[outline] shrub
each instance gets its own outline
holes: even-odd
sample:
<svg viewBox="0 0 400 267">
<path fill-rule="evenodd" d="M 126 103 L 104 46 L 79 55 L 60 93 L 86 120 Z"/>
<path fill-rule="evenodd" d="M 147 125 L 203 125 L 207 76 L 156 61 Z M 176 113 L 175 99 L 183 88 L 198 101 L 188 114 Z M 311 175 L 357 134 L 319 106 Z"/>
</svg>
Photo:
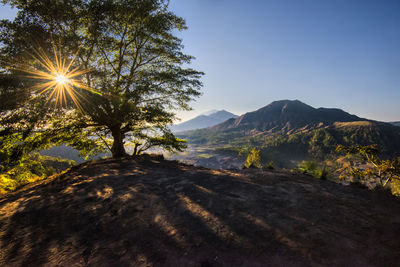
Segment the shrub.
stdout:
<svg viewBox="0 0 400 267">
<path fill-rule="evenodd" d="M 58 158 L 51 157 L 47 156 L 42 156 L 38 153 L 34 153 L 29 155 L 22 160 L 16 165 L 10 166 L 2 171 L 0 174 L 0 194 L 17 190 L 17 189 L 26 184 L 45 179 L 49 176 L 53 174 L 61 171 L 73 165 L 74 162 L 69 160 Z"/>
<path fill-rule="evenodd" d="M 273 161 L 271 161 L 267 164 L 266 168 L 272 170 L 275 168 L 275 165 Z"/>
<path fill-rule="evenodd" d="M 341 174 L 340 179 L 352 179 L 353 181 L 366 182 L 372 179 L 377 181 L 376 190 L 380 191 L 385 190 L 391 190 L 394 195 L 399 195 L 398 183 L 400 182 L 400 158 L 394 158 L 384 159 L 379 156 L 379 150 L 377 145 L 360 146 L 360 145 L 346 147 L 346 146 L 339 145 L 336 150 L 339 152 L 344 152 L 348 155 L 356 155 L 361 156 L 362 161 L 360 162 L 365 164 L 356 166 L 350 163 L 344 163 L 342 167 L 338 170 Z"/>
<path fill-rule="evenodd" d="M 400 180 L 396 179 L 398 180 L 393 180 L 391 184 L 391 190 L 393 195 L 400 197 Z"/>
<path fill-rule="evenodd" d="M 320 168 L 322 169 L 318 169 L 317 175 L 318 175 L 317 179 L 318 178 L 322 180 L 326 180 L 329 174 L 329 172 L 327 168 L 325 167 Z"/>
<path fill-rule="evenodd" d="M 261 168 L 262 166 L 261 161 L 260 150 L 253 148 L 248 155 L 244 165 L 244 168 Z"/>
<path fill-rule="evenodd" d="M 326 180 L 329 174 L 329 170 L 325 167 L 327 166 L 321 166 L 315 161 L 302 161 L 298 166 L 297 168 L 300 172 L 314 176 L 314 177 L 319 179 Z"/>
<path fill-rule="evenodd" d="M 302 161 L 298 166 L 298 170 L 303 173 L 306 173 L 311 174 L 315 172 L 316 172 L 317 168 L 317 163 L 314 161 Z"/>
</svg>

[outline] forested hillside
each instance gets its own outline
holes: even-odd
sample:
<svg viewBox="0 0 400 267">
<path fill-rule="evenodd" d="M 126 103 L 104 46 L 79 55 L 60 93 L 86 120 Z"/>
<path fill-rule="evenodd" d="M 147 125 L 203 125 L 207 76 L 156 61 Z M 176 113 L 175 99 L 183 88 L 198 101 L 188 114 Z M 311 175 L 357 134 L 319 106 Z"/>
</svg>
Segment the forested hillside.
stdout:
<svg viewBox="0 0 400 267">
<path fill-rule="evenodd" d="M 189 143 L 204 146 L 213 147 L 219 152 L 233 152 L 238 154 L 249 147 L 256 147 L 261 148 L 264 160 L 274 160 L 285 165 L 292 160 L 299 160 L 312 158 L 317 159 L 324 159 L 335 153 L 336 145 L 366 145 L 377 144 L 381 153 L 387 156 L 398 156 L 400 152 L 400 128 L 387 123 L 363 119 L 338 109 L 314 108 L 298 101 L 283 100 L 274 102 L 267 106 L 254 112 L 247 113 L 236 119 L 231 119 L 212 128 L 186 132 L 179 137 L 187 139 Z"/>
</svg>

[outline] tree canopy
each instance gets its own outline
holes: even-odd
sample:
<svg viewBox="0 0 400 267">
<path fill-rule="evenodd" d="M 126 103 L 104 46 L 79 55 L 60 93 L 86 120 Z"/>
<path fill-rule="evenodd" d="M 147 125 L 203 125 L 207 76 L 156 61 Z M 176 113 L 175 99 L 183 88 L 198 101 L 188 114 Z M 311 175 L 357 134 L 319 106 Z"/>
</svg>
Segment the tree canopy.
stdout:
<svg viewBox="0 0 400 267">
<path fill-rule="evenodd" d="M 32 151 L 64 143 L 77 149 L 87 156 L 109 148 L 113 157 L 125 156 L 124 142 L 134 143 L 136 154 L 152 146 L 161 146 L 167 149 L 182 149 L 183 141 L 176 138 L 167 127 L 176 117 L 175 110 L 190 110 L 189 102 L 200 94 L 202 72 L 187 67 L 193 57 L 183 53 L 182 40 L 176 36 L 177 32 L 186 29 L 185 21 L 168 10 L 168 2 L 160 0 L 87 0 L 42 1 L 4 0 L 2 2 L 18 8 L 18 16 L 12 21 L 4 20 L 0 21 L 0 124 L 0 139 L 3 159 L 15 160 Z"/>
</svg>

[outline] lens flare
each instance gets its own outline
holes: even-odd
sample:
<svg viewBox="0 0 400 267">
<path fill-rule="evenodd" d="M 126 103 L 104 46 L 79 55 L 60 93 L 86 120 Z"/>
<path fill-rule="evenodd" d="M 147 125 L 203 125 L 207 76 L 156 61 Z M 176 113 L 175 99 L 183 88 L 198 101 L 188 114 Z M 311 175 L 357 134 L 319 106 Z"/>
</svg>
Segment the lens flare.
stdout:
<svg viewBox="0 0 400 267">
<path fill-rule="evenodd" d="M 55 78 L 56 82 L 60 85 L 65 85 L 63 84 L 69 83 L 69 79 L 67 78 L 62 74 L 58 74 Z"/>
<path fill-rule="evenodd" d="M 60 105 L 67 104 L 67 97 L 71 99 L 78 109 L 82 110 L 82 106 L 81 103 L 83 99 L 82 95 L 78 91 L 77 89 L 83 89 L 99 95 L 103 95 L 91 87 L 83 83 L 79 77 L 90 72 L 90 69 L 81 69 L 80 66 L 72 67 L 74 64 L 79 51 L 79 49 L 68 62 L 67 57 L 62 55 L 61 50 L 53 46 L 54 59 L 52 60 L 44 51 L 40 49 L 33 51 L 35 52 L 32 56 L 36 63 L 38 63 L 38 68 L 31 66 L 26 66 L 18 68 L 23 72 L 28 73 L 27 77 L 37 79 L 38 83 L 32 88 L 38 92 L 37 96 L 48 93 L 48 101 L 55 98 L 55 106 Z"/>
</svg>

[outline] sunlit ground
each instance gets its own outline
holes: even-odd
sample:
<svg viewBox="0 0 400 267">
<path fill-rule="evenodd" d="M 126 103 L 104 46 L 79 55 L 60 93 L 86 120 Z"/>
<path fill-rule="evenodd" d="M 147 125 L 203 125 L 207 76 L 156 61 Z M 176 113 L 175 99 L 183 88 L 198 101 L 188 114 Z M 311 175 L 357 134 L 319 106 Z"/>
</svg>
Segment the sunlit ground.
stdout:
<svg viewBox="0 0 400 267">
<path fill-rule="evenodd" d="M 329 182 L 284 172 L 256 170 L 244 171 L 212 170 L 158 160 L 138 161 L 127 159 L 119 161 L 107 160 L 85 164 L 61 176 L 42 182 L 42 186 L 20 192 L 12 198 L 0 199 L 0 265 L 55 265 L 70 266 L 74 265 L 197 266 L 223 265 L 232 266 L 261 266 L 266 265 L 281 266 L 340 265 L 375 266 L 391 266 L 393 262 L 398 262 L 399 243 L 397 242 L 398 230 L 393 223 L 398 220 L 399 203 L 393 199 L 365 190 L 358 190 Z"/>
</svg>

